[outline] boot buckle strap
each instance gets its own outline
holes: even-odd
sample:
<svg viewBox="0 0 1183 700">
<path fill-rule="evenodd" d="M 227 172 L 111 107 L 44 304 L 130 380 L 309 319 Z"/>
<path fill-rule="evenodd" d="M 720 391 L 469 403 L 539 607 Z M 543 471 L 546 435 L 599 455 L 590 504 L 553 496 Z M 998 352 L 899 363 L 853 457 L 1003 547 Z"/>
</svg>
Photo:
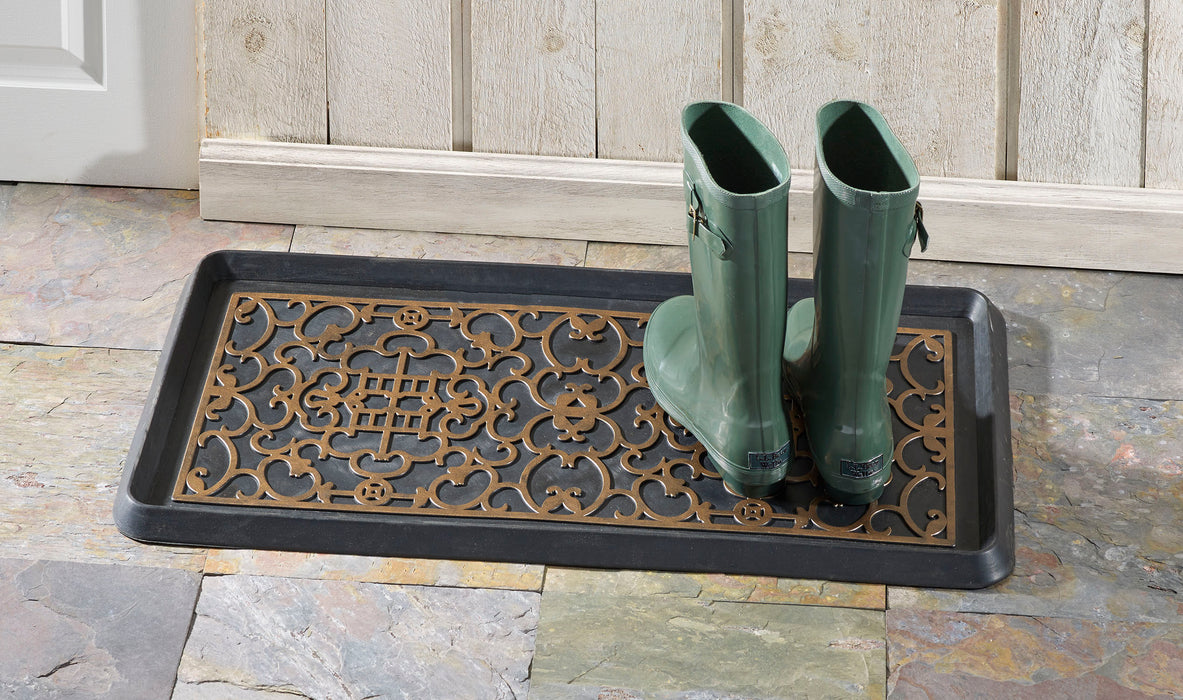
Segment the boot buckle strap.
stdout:
<svg viewBox="0 0 1183 700">
<path fill-rule="evenodd" d="M 702 202 L 692 184 L 687 182 L 690 199 L 687 213 L 690 220 L 692 237 L 698 237 L 700 230 L 705 231 L 707 235 L 703 236 L 704 243 L 711 252 L 717 257 L 725 260 L 730 258 L 732 245 L 726 236 L 708 221 L 703 210 Z"/>
<path fill-rule="evenodd" d="M 913 234 L 909 239 L 904 255 L 909 255 L 911 248 L 917 237 L 919 237 L 922 252 L 926 251 L 929 243 L 929 235 L 923 222 L 924 211 L 921 203 L 918 200 L 915 205 Z"/>
</svg>

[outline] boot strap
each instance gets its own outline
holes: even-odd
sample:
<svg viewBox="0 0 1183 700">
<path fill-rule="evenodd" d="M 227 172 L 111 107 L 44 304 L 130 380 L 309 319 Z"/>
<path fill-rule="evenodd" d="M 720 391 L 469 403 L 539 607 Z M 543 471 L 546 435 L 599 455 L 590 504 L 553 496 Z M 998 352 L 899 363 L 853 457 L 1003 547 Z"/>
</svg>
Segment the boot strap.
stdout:
<svg viewBox="0 0 1183 700">
<path fill-rule="evenodd" d="M 732 250 L 732 244 L 724 233 L 708 221 L 703 210 L 702 202 L 697 193 L 693 184 L 687 181 L 690 200 L 687 213 L 689 218 L 690 233 L 692 237 L 698 237 L 701 231 L 705 232 L 702 239 L 709 250 L 719 258 L 725 260 L 730 258 Z"/>
<path fill-rule="evenodd" d="M 909 239 L 905 251 L 905 255 L 910 255 L 911 247 L 918 235 L 920 241 L 922 253 L 927 250 L 929 240 L 929 236 L 923 221 L 924 210 L 921 204 L 918 200 L 915 205 L 913 234 Z"/>
</svg>

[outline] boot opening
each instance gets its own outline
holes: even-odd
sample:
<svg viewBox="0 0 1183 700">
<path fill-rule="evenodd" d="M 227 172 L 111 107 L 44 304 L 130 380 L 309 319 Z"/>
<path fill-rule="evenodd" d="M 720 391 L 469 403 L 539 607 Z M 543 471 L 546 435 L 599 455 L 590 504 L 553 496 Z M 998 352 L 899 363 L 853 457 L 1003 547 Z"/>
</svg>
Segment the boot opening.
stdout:
<svg viewBox="0 0 1183 700">
<path fill-rule="evenodd" d="M 887 140 L 895 140 L 891 132 L 883 133 L 887 126 L 878 124 L 858 104 L 850 104 L 848 108 L 831 123 L 822 136 L 822 152 L 831 173 L 843 183 L 855 189 L 874 192 L 895 192 L 907 190 L 913 185 Z"/>
<path fill-rule="evenodd" d="M 781 179 L 750 139 L 747 132 L 754 126 L 746 123 L 742 114 L 734 115 L 719 105 L 712 105 L 696 118 L 687 133 L 701 153 L 710 175 L 720 187 L 737 194 L 753 194 L 767 191 L 782 183 Z"/>
</svg>

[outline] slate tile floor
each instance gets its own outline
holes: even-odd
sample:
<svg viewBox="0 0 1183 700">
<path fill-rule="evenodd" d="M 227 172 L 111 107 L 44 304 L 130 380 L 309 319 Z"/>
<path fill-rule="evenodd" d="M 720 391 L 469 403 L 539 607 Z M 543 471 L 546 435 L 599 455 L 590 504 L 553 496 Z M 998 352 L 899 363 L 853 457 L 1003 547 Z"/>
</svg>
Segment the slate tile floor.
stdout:
<svg viewBox="0 0 1183 700">
<path fill-rule="evenodd" d="M 1003 309 L 1008 325 L 1016 493 L 1017 569 L 1006 582 L 985 591 L 957 592 L 752 577 L 577 570 L 501 564 L 154 547 L 128 541 L 112 525 L 113 497 L 178 292 L 197 260 L 211 249 L 244 248 L 654 269 L 687 269 L 685 249 L 573 242 L 205 222 L 198 217 L 197 193 L 0 183 L 0 696 L 24 698 L 275 698 L 535 698 L 1030 697 L 1180 697 L 1183 690 L 1183 277 L 915 262 L 912 282 L 977 287 Z M 808 276 L 808 257 L 797 256 L 790 274 Z"/>
</svg>

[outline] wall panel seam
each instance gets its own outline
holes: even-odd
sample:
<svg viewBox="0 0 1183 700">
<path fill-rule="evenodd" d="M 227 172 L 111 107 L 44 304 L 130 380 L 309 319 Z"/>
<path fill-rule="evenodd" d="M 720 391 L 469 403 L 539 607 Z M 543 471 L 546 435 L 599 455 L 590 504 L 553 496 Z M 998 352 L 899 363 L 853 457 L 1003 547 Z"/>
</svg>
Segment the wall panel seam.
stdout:
<svg viewBox="0 0 1183 700">
<path fill-rule="evenodd" d="M 1000 77 L 1004 82 L 1003 122 L 1001 126 L 1003 134 L 1002 172 L 998 175 L 999 179 L 1018 180 L 1017 170 L 1018 164 L 1019 121 L 1021 102 L 1021 22 L 1022 0 L 1003 0 L 1002 5 L 1005 9 L 1005 16 L 1000 24 L 1000 29 L 1004 34 L 1005 67 L 1004 72 Z"/>
<path fill-rule="evenodd" d="M 471 40 L 471 0 L 451 0 L 451 35 L 452 127 L 452 149 L 459 151 L 472 151 L 472 101 L 471 78 L 472 69 Z"/>
<path fill-rule="evenodd" d="M 332 0 L 324 0 L 321 6 L 322 12 L 324 46 L 323 50 L 324 60 L 324 96 L 325 118 L 325 144 L 333 144 L 331 112 L 329 68 L 330 64 L 329 47 L 329 30 L 328 5 Z"/>
<path fill-rule="evenodd" d="M 1144 14 L 1144 31 L 1142 45 L 1142 96 L 1140 154 L 1140 186 L 1145 188 L 1147 181 L 1147 146 L 1149 111 L 1149 78 L 1151 15 L 1151 0 L 1145 0 L 1143 8 Z"/>
</svg>

